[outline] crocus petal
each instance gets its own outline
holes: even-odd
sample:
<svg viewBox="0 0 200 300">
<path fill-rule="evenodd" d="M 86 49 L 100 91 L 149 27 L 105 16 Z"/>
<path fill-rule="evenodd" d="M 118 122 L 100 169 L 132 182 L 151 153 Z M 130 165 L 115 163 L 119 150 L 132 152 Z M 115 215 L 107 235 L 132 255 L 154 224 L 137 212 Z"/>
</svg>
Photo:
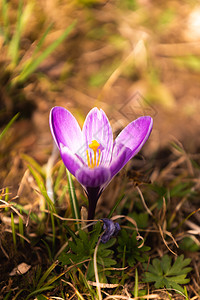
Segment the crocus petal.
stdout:
<svg viewBox="0 0 200 300">
<path fill-rule="evenodd" d="M 111 177 L 115 176 L 131 158 L 137 154 L 147 140 L 150 134 L 152 129 L 153 121 L 151 117 L 147 116 L 145 117 L 141 117 L 132 122 L 123 129 L 116 139 L 114 143 L 114 145 L 112 157 L 113 158 L 110 167 L 111 173 Z"/>
<path fill-rule="evenodd" d="M 77 179 L 85 188 L 90 187 L 101 187 L 108 181 L 109 181 L 111 174 L 110 175 L 110 170 L 107 168 L 101 166 L 96 168 L 91 169 L 87 167 L 84 167 L 76 171 L 75 175 Z"/>
<path fill-rule="evenodd" d="M 81 145 L 82 147 L 82 133 L 79 125 L 74 116 L 66 109 L 62 107 L 53 107 L 50 113 L 50 128 L 54 139 L 58 147 L 60 148 L 60 143 L 61 143 L 66 146 L 73 152 L 77 152 L 80 147 Z"/>
<path fill-rule="evenodd" d="M 60 151 L 61 157 L 65 166 L 69 170 L 71 174 L 75 176 L 76 171 L 81 168 L 83 167 L 83 163 L 81 161 L 69 148 L 65 146 L 61 143 L 60 144 Z"/>
<path fill-rule="evenodd" d="M 132 151 L 128 148 L 124 146 L 121 149 L 120 147 L 121 151 L 117 154 L 119 155 L 115 157 L 113 157 L 110 167 L 111 174 L 111 178 L 115 176 L 123 167 L 135 154 L 132 155 Z"/>
<path fill-rule="evenodd" d="M 102 109 L 99 110 L 99 109 L 95 107 L 88 114 L 85 120 L 82 131 L 85 138 L 86 145 L 88 145 L 94 140 L 101 144 L 102 148 L 101 153 L 101 157 L 100 164 L 106 166 L 108 166 L 111 160 L 113 144 L 113 138 L 112 129 L 106 115 Z"/>
</svg>

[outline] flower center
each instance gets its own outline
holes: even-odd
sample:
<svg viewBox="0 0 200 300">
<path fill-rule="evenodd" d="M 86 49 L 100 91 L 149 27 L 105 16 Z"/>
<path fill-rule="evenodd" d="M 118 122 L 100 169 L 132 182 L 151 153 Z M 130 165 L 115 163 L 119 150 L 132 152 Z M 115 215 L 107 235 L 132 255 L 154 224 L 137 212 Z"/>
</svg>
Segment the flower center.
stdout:
<svg viewBox="0 0 200 300">
<path fill-rule="evenodd" d="M 87 155 L 87 162 L 89 167 L 92 168 L 99 166 L 100 158 L 100 153 L 101 153 L 100 149 L 97 149 L 100 147 L 100 144 L 95 140 L 94 139 L 91 143 L 90 145 L 89 143 L 89 148 L 93 150 L 94 154 L 93 158 L 92 156 L 91 158 L 87 149 L 86 151 Z M 97 158 L 97 151 L 98 150 L 98 161 Z"/>
</svg>

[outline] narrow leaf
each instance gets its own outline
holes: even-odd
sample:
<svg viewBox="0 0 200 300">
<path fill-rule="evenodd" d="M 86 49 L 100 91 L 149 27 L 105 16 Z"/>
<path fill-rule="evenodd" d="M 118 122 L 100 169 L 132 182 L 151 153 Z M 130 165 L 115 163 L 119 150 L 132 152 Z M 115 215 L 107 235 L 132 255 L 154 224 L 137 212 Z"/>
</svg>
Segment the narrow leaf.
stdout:
<svg viewBox="0 0 200 300">
<path fill-rule="evenodd" d="M 5 134 L 6 134 L 8 130 L 19 116 L 19 113 L 17 113 L 10 121 L 6 126 L 4 129 L 0 134 L 0 142 L 1 140 Z"/>
<path fill-rule="evenodd" d="M 72 215 L 74 219 L 80 219 L 80 215 L 78 203 L 73 182 L 72 177 L 72 176 L 68 170 L 66 169 L 68 181 L 69 192 L 70 198 L 71 207 L 72 211 Z M 80 224 L 78 222 L 76 225 L 77 230 L 81 229 L 80 228 Z"/>
<path fill-rule="evenodd" d="M 54 269 L 57 265 L 58 263 L 57 261 L 53 263 L 47 270 L 43 275 L 38 283 L 37 288 L 38 289 L 40 289 L 44 283 L 46 279 Z"/>
<path fill-rule="evenodd" d="M 32 59 L 32 60 L 28 68 L 23 69 L 21 73 L 18 78 L 19 83 L 20 82 L 23 82 L 27 80 L 28 78 L 38 67 L 56 48 L 65 40 L 74 27 L 76 23 L 75 20 L 63 33 L 59 38 L 55 41 L 36 58 Z"/>
</svg>

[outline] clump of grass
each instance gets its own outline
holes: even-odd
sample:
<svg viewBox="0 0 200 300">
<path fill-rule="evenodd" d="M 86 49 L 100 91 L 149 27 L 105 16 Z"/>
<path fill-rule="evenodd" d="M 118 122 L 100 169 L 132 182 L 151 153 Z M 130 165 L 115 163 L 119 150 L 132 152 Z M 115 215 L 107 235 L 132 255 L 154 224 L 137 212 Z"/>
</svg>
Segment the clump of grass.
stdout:
<svg viewBox="0 0 200 300">
<path fill-rule="evenodd" d="M 142 188 L 147 205 L 153 195 L 154 205 L 149 208 L 152 213 L 142 229 L 138 228 L 136 222 L 128 216 L 113 216 L 113 220 L 119 219 L 122 229 L 118 236 L 105 244 L 101 244 L 102 222 L 97 222 L 92 232 L 88 232 L 86 228 L 81 228 L 81 223 L 88 221 L 75 218 L 75 211 L 79 211 L 82 200 L 77 195 L 77 189 L 74 184 L 71 175 L 61 172 L 62 168 L 60 164 L 56 164 L 52 171 L 52 177 L 55 184 L 53 186 L 55 203 L 49 197 L 45 182 L 45 169 L 40 166 L 31 157 L 23 156 L 29 166 L 30 174 L 34 178 L 43 201 L 38 208 L 42 212 L 34 216 L 34 211 L 28 212 L 18 204 L 6 198 L 7 202 L 16 209 L 20 209 L 20 213 L 30 218 L 29 225 L 34 224 L 36 235 L 33 239 L 28 232 L 23 230 L 22 221 L 19 217 L 19 227 L 14 226 L 13 213 L 11 213 L 11 221 L 13 240 L 13 244 L 17 252 L 20 244 L 25 250 L 26 238 L 22 244 L 21 236 L 25 235 L 30 241 L 33 248 L 37 245 L 43 248 L 48 258 L 45 267 L 33 267 L 30 274 L 36 279 L 27 287 L 22 286 L 19 295 L 29 299 L 35 295 L 38 299 L 47 295 L 63 298 L 66 292 L 71 296 L 76 295 L 81 299 L 87 294 L 87 299 L 118 297 L 126 299 L 124 295 L 125 289 L 134 297 L 142 298 L 152 294 L 153 299 L 162 298 L 162 291 L 168 291 L 169 298 L 178 293 L 190 300 L 188 293 L 188 279 L 185 278 L 192 269 L 189 265 L 191 260 L 182 256 L 176 247 L 178 238 L 183 227 L 184 223 L 173 234 L 169 231 L 176 223 L 174 218 L 168 223 L 171 216 L 166 213 L 170 208 L 169 204 L 160 203 L 161 190 L 157 183 L 151 184 L 145 184 Z M 187 197 L 196 197 L 194 193 L 184 185 L 180 188 L 174 189 L 172 183 L 171 192 L 171 198 L 175 199 Z M 66 183 L 68 187 L 66 208 L 64 213 L 56 204 Z M 120 195 L 116 205 L 111 210 L 114 215 L 116 210 L 121 213 L 129 202 L 122 206 L 120 201 L 125 199 Z M 143 204 L 139 206 L 140 193 L 135 198 L 136 204 L 135 209 L 135 216 L 140 215 L 144 211 Z M 162 197 L 170 193 L 162 188 Z M 176 252 L 176 261 L 172 264 L 173 252 Z M 137 195 L 137 189 L 133 186 L 132 192 Z M 155 282 L 150 287 L 149 293 L 147 283 Z M 144 232 L 145 240 L 138 232 Z M 168 230 L 164 228 L 164 224 L 169 224 Z M 155 241 L 159 246 L 159 251 L 155 245 Z M 10 206 L 4 214 L 9 213 Z M 161 289 L 155 293 L 155 288 Z M 175 242 L 174 247 L 170 240 Z M 148 201 L 146 195 L 150 196 Z M 79 224 L 78 228 L 73 226 Z M 76 196 L 76 201 L 72 200 Z M 19 232 L 20 236 L 15 235 Z"/>
<path fill-rule="evenodd" d="M 24 33 L 28 24 L 30 18 L 34 10 L 34 5 L 33 1 L 28 1 L 25 5 L 23 0 L 19 1 L 17 12 L 16 22 L 14 25 L 10 23 L 9 16 L 12 9 L 11 4 L 7 0 L 3 0 L 0 13 L 2 18 L 1 37 L 2 35 L 2 47 L 1 51 L 3 54 L 0 60 L 1 70 L 0 81 L 0 85 L 2 92 L 2 103 L 0 112 L 1 120 L 1 125 L 18 110 L 25 116 L 29 110 L 34 108 L 34 103 L 29 101 L 28 105 L 23 89 L 27 84 L 30 77 L 36 71 L 43 61 L 49 57 L 55 50 L 69 35 L 75 26 L 76 21 L 72 22 L 63 32 L 60 36 L 53 41 L 50 45 L 44 48 L 44 44 L 53 27 L 53 23 L 49 24 L 40 38 L 31 45 L 31 49 L 28 49 L 25 53 L 21 46 Z"/>
</svg>

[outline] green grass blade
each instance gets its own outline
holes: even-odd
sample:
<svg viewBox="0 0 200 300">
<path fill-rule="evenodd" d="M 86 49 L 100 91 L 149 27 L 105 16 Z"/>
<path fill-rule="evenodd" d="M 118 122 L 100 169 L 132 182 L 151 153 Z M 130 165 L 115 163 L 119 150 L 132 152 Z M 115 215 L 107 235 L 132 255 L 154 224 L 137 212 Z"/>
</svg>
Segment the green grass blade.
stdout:
<svg viewBox="0 0 200 300">
<path fill-rule="evenodd" d="M 38 289 L 31 293 L 27 296 L 26 300 L 30 299 L 32 296 L 38 294 L 42 292 L 47 291 L 51 289 L 55 288 L 55 286 L 47 286 L 49 287 L 45 287 Z"/>
<path fill-rule="evenodd" d="M 44 178 L 45 178 L 45 173 L 41 166 L 36 162 L 33 158 L 26 154 L 21 154 L 22 159 L 24 160 L 30 165 Z"/>
<path fill-rule="evenodd" d="M 12 292 L 12 291 L 13 290 L 9 291 L 3 299 L 4 300 L 9 300 L 10 298 L 10 296 Z"/>
<path fill-rule="evenodd" d="M 61 179 L 62 179 L 66 168 L 64 164 L 62 162 L 59 168 L 57 177 L 55 181 L 54 187 L 54 191 L 55 193 L 57 192 L 59 188 L 61 183 Z"/>
<path fill-rule="evenodd" d="M 107 218 L 111 218 L 114 211 L 115 211 L 119 204 L 122 200 L 124 198 L 124 194 L 122 194 L 117 201 L 111 210 L 107 217 Z"/>
<path fill-rule="evenodd" d="M 37 54 L 41 48 L 45 40 L 53 25 L 54 24 L 50 24 L 44 33 L 36 46 L 34 52 L 33 50 L 32 56 L 23 63 L 21 68 L 22 70 L 21 74 L 24 73 L 28 72 L 31 67 L 31 64 L 32 66 L 34 60 L 35 60 Z M 16 83 L 16 79 L 15 77 L 14 83 Z M 17 78 L 18 80 L 18 77 Z"/>
<path fill-rule="evenodd" d="M 124 248 L 122 262 L 122 267 L 123 271 L 122 269 L 122 275 L 121 284 L 124 285 L 125 278 L 124 274 L 124 270 L 126 261 L 126 245 L 124 245 Z"/>
<path fill-rule="evenodd" d="M 137 300 L 138 294 L 138 272 L 136 267 L 135 272 L 135 279 L 134 294 L 134 298 L 136 298 Z"/>
<path fill-rule="evenodd" d="M 11 57 L 12 61 L 12 65 L 14 68 L 17 64 L 19 59 L 19 47 L 21 34 L 22 26 L 22 20 L 23 10 L 22 12 L 23 4 L 23 0 L 20 0 L 19 3 L 18 9 L 18 13 L 16 29 L 9 46 L 8 52 Z"/>
<path fill-rule="evenodd" d="M 15 251 L 16 251 L 16 244 L 17 246 L 16 239 L 16 234 L 15 230 L 14 217 L 12 211 L 11 214 L 11 225 L 13 238 L 13 242 Z"/>
<path fill-rule="evenodd" d="M 4 199 L 7 203 L 9 200 L 9 189 L 10 188 L 6 187 L 5 192 L 5 197 Z M 5 212 L 6 212 L 10 209 L 7 207 L 4 208 Z"/>
<path fill-rule="evenodd" d="M 80 275 L 81 280 L 82 278 L 83 283 L 85 286 L 87 290 L 88 292 L 89 290 L 89 294 L 91 298 L 91 300 L 95 300 L 96 299 L 94 290 L 93 290 L 91 286 L 88 282 L 85 276 L 79 268 L 77 268 L 78 271 Z"/>
<path fill-rule="evenodd" d="M 186 286 L 184 286 L 184 291 L 185 299 L 188 300 L 189 300 L 189 298 Z"/>
<path fill-rule="evenodd" d="M 38 53 L 42 46 L 48 34 L 52 28 L 53 24 L 54 23 L 50 24 L 42 36 L 37 45 L 33 53 L 33 56 L 31 57 L 36 57 L 34 56 Z"/>
<path fill-rule="evenodd" d="M 3 0 L 2 3 L 2 17 L 4 30 L 3 31 L 4 39 L 7 44 L 9 40 L 9 26 L 8 11 L 8 2 L 7 0 Z"/>
<path fill-rule="evenodd" d="M 24 69 L 22 71 L 20 75 L 18 76 L 17 81 L 19 82 L 23 82 L 27 80 L 28 78 L 38 67 L 56 48 L 65 40 L 74 27 L 76 23 L 75 20 L 63 33 L 60 37 L 56 40 L 36 58 L 32 59 L 28 66 Z"/>
<path fill-rule="evenodd" d="M 21 205 L 14 202 L 10 202 L 11 206 L 12 205 L 19 210 L 20 210 L 27 215 L 30 219 L 39 224 L 40 222 L 40 220 L 37 214 L 33 212 L 31 212 L 28 210 L 24 208 L 25 207 Z"/>
<path fill-rule="evenodd" d="M 39 281 L 36 289 L 40 289 L 44 284 L 44 283 L 47 278 L 57 265 L 58 263 L 57 261 L 53 263 L 47 270 L 43 275 Z"/>
<path fill-rule="evenodd" d="M 69 191 L 70 199 L 72 214 L 73 218 L 78 219 L 80 219 L 80 213 L 77 199 L 74 186 L 72 178 L 72 176 L 68 170 L 66 170 L 67 174 L 68 181 L 68 185 Z M 80 224 L 78 222 L 76 226 L 77 230 L 81 229 L 80 228 Z"/>
<path fill-rule="evenodd" d="M 19 232 L 22 237 L 23 235 L 24 237 L 24 232 L 23 221 L 21 217 L 19 215 Z M 24 239 L 21 237 L 20 236 L 20 241 L 23 247 L 24 247 Z M 20 210 L 20 215 L 22 212 L 22 210 Z"/>
<path fill-rule="evenodd" d="M 4 129 L 0 134 L 0 142 L 1 140 L 5 134 L 6 134 L 8 130 L 19 116 L 19 113 L 17 113 L 10 121 L 6 126 Z"/>
<path fill-rule="evenodd" d="M 43 179 L 40 174 L 36 171 L 30 166 L 28 166 L 29 169 L 34 178 L 35 179 L 37 184 L 39 188 L 41 193 L 49 206 L 54 213 L 56 213 L 56 211 L 54 205 L 49 197 L 47 193 Z"/>
<path fill-rule="evenodd" d="M 51 211 L 51 216 L 52 230 L 53 237 L 52 246 L 53 252 L 54 254 L 55 246 L 55 239 L 56 235 L 55 222 L 53 213 Z"/>
<path fill-rule="evenodd" d="M 18 297 L 24 290 L 23 289 L 17 292 L 17 294 L 11 299 L 13 300 L 20 299 Z M 5 300 L 5 299 L 4 298 L 4 300 Z"/>
<path fill-rule="evenodd" d="M 49 259 L 50 259 L 51 262 L 52 260 L 52 252 L 48 244 L 45 240 L 41 239 L 41 240 L 44 244 L 47 250 Z"/>
</svg>

